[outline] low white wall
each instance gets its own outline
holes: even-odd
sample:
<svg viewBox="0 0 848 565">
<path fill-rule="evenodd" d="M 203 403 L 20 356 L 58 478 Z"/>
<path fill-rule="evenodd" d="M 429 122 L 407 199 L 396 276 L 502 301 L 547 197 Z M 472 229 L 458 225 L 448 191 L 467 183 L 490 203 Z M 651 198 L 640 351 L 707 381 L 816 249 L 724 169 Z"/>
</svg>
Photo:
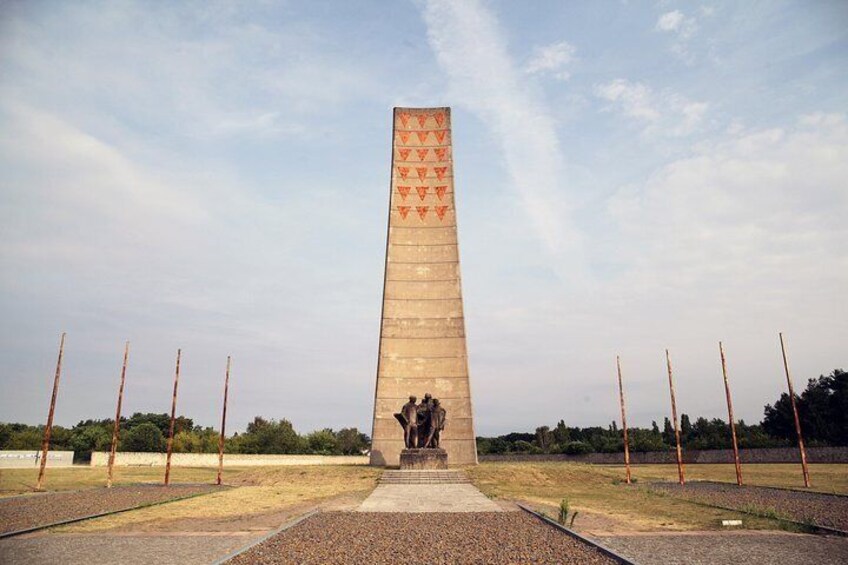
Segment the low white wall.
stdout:
<svg viewBox="0 0 848 565">
<path fill-rule="evenodd" d="M 224 465 L 228 467 L 245 466 L 318 465 L 366 465 L 370 462 L 368 456 L 334 456 L 312 455 L 275 455 L 253 454 L 224 454 Z M 166 461 L 166 455 L 162 453 L 116 452 L 115 466 L 164 466 Z M 183 467 L 216 467 L 218 463 L 218 455 L 214 453 L 197 454 L 193 453 L 173 453 L 171 465 Z M 108 452 L 92 452 L 91 466 L 103 467 L 108 464 Z"/>
<path fill-rule="evenodd" d="M 34 468 L 40 466 L 41 451 L 17 450 L 0 450 L 0 468 Z M 69 467 L 73 465 L 74 451 L 48 451 L 47 463 L 47 467 Z"/>
</svg>

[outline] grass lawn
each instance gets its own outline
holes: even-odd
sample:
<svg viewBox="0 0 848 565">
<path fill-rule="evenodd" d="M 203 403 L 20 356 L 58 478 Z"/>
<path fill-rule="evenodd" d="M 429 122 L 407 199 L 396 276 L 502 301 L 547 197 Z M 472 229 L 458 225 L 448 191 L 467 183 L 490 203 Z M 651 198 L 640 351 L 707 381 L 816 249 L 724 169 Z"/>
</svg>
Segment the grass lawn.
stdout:
<svg viewBox="0 0 848 565">
<path fill-rule="evenodd" d="M 743 464 L 742 468 L 743 482 L 748 485 L 769 486 L 804 489 L 802 473 L 800 464 Z M 810 464 L 810 490 L 828 493 L 848 494 L 848 464 Z M 700 464 L 685 466 L 685 476 L 687 480 L 706 480 L 732 483 L 736 483 L 735 467 L 731 464 Z M 676 464 L 671 465 L 643 465 L 631 466 L 632 475 L 643 482 L 668 481 L 678 481 Z M 603 467 L 624 476 L 624 465 Z"/>
<path fill-rule="evenodd" d="M 548 462 L 528 463 L 486 463 L 466 469 L 475 484 L 486 494 L 493 497 L 522 500 L 555 516 L 561 500 L 567 499 L 572 509 L 580 513 L 575 521 L 575 528 L 587 528 L 596 530 L 637 531 L 718 529 L 722 519 L 742 519 L 747 529 L 767 529 L 780 527 L 778 522 L 707 507 L 647 491 L 638 485 L 657 480 L 677 480 L 676 465 L 648 465 L 631 467 L 638 484 L 629 486 L 623 483 L 624 473 L 623 466 L 602 466 L 572 463 Z M 797 465 L 746 465 L 743 469 L 749 483 L 779 486 L 796 486 Z M 811 476 L 818 479 L 822 490 L 845 490 L 845 465 L 812 465 Z M 735 480 L 732 465 L 692 465 L 686 468 L 690 479 Z"/>
<path fill-rule="evenodd" d="M 45 490 L 72 490 L 105 486 L 107 471 L 105 467 L 91 467 L 86 465 L 46 470 L 44 486 Z M 38 468 L 25 469 L 0 469 L 0 497 L 27 493 L 34 491 L 38 474 Z M 164 475 L 164 467 L 114 467 L 113 484 L 163 483 Z M 218 469 L 210 468 L 171 467 L 171 483 L 214 483 Z M 225 469 L 225 481 L 242 473 L 244 469 Z"/>
</svg>

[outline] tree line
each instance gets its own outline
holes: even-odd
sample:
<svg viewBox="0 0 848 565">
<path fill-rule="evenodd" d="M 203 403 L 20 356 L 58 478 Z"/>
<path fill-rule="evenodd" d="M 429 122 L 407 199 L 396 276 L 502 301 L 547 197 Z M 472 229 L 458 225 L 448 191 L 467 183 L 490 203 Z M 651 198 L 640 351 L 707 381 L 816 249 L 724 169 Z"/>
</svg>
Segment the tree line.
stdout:
<svg viewBox="0 0 848 565">
<path fill-rule="evenodd" d="M 225 453 L 351 455 L 365 453 L 370 447 L 370 438 L 355 428 L 317 430 L 304 435 L 298 434 L 288 419 L 269 420 L 256 416 L 243 433 L 237 433 L 225 439 Z M 563 453 L 574 454 L 623 451 L 623 433 L 614 420 L 608 427 L 570 427 L 561 419 L 555 427 L 541 426 L 532 433 L 512 433 L 496 437 L 477 437 L 479 454 L 526 453 Z M 848 373 L 838 368 L 829 375 L 809 380 L 806 388 L 797 400 L 805 442 L 811 446 L 848 445 Z M 740 448 L 779 447 L 796 445 L 795 430 L 789 395 L 785 392 L 776 402 L 765 406 L 763 421 L 752 425 L 738 420 L 736 427 Z M 77 462 L 89 461 L 92 451 L 109 451 L 114 420 L 84 420 L 70 428 L 53 426 L 51 450 L 74 450 Z M 128 418 L 121 418 L 119 451 L 164 452 L 170 423 L 169 414 L 136 413 Z M 725 420 L 699 417 L 693 420 L 684 412 L 680 422 L 681 440 L 686 449 L 722 449 L 731 447 L 730 430 Z M 220 434 L 210 427 L 196 426 L 191 418 L 180 416 L 175 419 L 174 453 L 216 453 Z M 634 452 L 674 449 L 675 441 L 672 423 L 666 417 L 661 428 L 655 421 L 650 428 L 628 428 L 629 447 Z M 38 450 L 41 445 L 44 427 L 13 423 L 0 423 L 0 450 Z"/>
<path fill-rule="evenodd" d="M 624 448 L 623 432 L 614 420 L 608 427 L 569 427 L 561 419 L 553 429 L 548 426 L 537 427 L 534 433 L 512 433 L 496 437 L 477 437 L 478 454 L 527 453 L 531 454 L 560 453 L 573 454 L 622 452 Z M 829 375 L 809 380 L 806 389 L 796 399 L 805 443 L 810 446 L 848 446 L 848 373 L 837 368 Z M 783 393 L 777 401 L 764 407 L 764 417 L 760 423 L 750 425 L 741 420 L 735 424 L 740 449 L 751 448 L 794 446 L 797 441 L 789 393 Z M 685 412 L 680 419 L 681 444 L 688 449 L 728 449 L 732 447 L 730 428 L 725 420 L 699 417 L 694 420 Z M 628 443 L 631 451 L 638 452 L 671 450 L 676 446 L 673 425 L 666 417 L 661 428 L 655 420 L 650 428 L 628 427 Z"/>
<path fill-rule="evenodd" d="M 256 454 L 294 454 L 357 455 L 368 451 L 371 438 L 354 428 L 345 428 L 337 431 L 327 428 L 302 435 L 297 433 L 287 419 L 269 420 L 256 416 L 245 431 L 225 438 L 225 453 Z M 76 463 L 90 461 L 92 451 L 110 451 L 114 424 L 114 419 L 90 420 L 81 421 L 71 428 L 53 426 L 51 438 L 51 450 L 74 450 Z M 165 452 L 171 417 L 164 413 L 136 413 L 128 418 L 121 417 L 118 450 L 130 452 Z M 175 418 L 173 449 L 174 453 L 218 453 L 219 433 L 210 427 L 196 426 L 191 418 L 180 416 Z M 0 450 L 40 450 L 45 427 L 14 423 L 0 423 Z"/>
</svg>

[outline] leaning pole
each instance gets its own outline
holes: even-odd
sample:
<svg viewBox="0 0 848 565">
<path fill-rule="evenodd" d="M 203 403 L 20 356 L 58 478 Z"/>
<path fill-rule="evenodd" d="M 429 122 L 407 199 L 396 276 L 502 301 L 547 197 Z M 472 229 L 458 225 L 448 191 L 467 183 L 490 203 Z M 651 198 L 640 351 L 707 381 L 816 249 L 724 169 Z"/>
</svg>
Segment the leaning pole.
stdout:
<svg viewBox="0 0 848 565">
<path fill-rule="evenodd" d="M 129 345 L 129 340 L 125 344 L 125 346 L 120 381 L 115 420 L 113 426 L 113 431 L 109 457 L 108 461 L 107 478 L 107 488 L 111 488 L 113 481 L 113 470 L 119 436 L 120 423 L 122 404 L 125 382 L 125 378 L 128 359 Z"/>
<path fill-rule="evenodd" d="M 164 480 L 164 485 L 168 487 L 170 480 L 170 473 L 175 424 L 176 405 L 180 370 L 180 365 L 181 349 L 178 349 L 177 353 L 175 375 L 172 399 L 172 404 L 170 421 L 169 434 L 167 442 L 166 466 Z"/>
<path fill-rule="evenodd" d="M 218 469 L 216 482 L 217 486 L 222 484 L 223 465 L 224 457 L 225 434 L 228 394 L 228 386 L 230 374 L 231 358 L 232 357 L 228 356 L 226 365 L 224 393 L 223 400 L 221 429 L 219 438 L 218 453 Z"/>
<path fill-rule="evenodd" d="M 726 397 L 731 434 L 737 483 L 739 486 L 743 486 L 742 472 L 734 417 L 730 390 L 726 367 L 726 362 L 724 350 L 722 342 L 720 340 L 719 347 L 724 384 L 726 393 Z"/>
<path fill-rule="evenodd" d="M 803 477 L 805 487 L 810 488 L 809 472 L 807 462 L 806 453 L 795 395 L 793 385 L 789 371 L 786 350 L 784 342 L 783 334 L 779 332 L 782 356 L 789 393 L 790 401 L 793 412 L 795 428 L 798 440 L 798 444 L 800 453 Z"/>
<path fill-rule="evenodd" d="M 400 453 L 404 446 L 403 431 L 393 416 L 412 394 L 420 398 L 427 392 L 439 400 L 449 416 L 439 445 L 446 450 L 450 465 L 477 464 L 477 457 L 469 376 L 459 259 L 450 108 L 394 108 L 393 120 L 391 180 L 389 186 L 387 238 L 379 348 L 373 413 L 371 465 L 399 465 Z"/>
<path fill-rule="evenodd" d="M 682 453 L 681 442 L 677 416 L 675 396 L 671 363 L 668 348 L 665 351 L 666 354 L 668 377 L 670 391 L 672 415 L 673 421 L 676 444 L 676 455 L 679 479 L 681 485 L 685 485 L 684 468 Z"/>
<path fill-rule="evenodd" d="M 626 483 L 631 485 L 631 475 L 629 451 L 628 436 L 628 432 L 626 419 L 625 402 L 623 389 L 621 369 L 619 356 L 617 356 L 616 360 L 618 379 L 621 416 L 623 432 L 624 448 L 624 456 L 626 475 Z"/>
<path fill-rule="evenodd" d="M 66 333 L 62 332 L 60 340 L 60 344 L 58 358 L 54 377 L 54 381 L 50 404 L 42 444 L 40 467 L 36 486 L 36 490 L 42 490 L 49 449 L 56 403 L 61 372 L 64 344 Z"/>
</svg>

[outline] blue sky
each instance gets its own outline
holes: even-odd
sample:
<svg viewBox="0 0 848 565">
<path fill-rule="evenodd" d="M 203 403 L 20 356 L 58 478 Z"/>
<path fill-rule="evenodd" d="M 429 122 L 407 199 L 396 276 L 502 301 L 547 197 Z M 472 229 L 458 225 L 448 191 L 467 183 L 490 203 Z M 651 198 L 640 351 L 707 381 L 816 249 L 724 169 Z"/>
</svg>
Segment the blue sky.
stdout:
<svg viewBox="0 0 848 565">
<path fill-rule="evenodd" d="M 846 365 L 848 262 L 848 6 L 842 2 L 464 2 L 6 2 L 0 10 L 0 420 L 38 423 L 45 417 L 59 332 L 69 332 L 56 422 L 66 424 L 113 413 L 123 341 L 132 341 L 125 411 L 168 411 L 175 351 L 184 349 L 178 410 L 205 425 L 217 424 L 226 355 L 234 355 L 229 430 L 241 430 L 254 415 L 290 419 L 299 430 L 356 425 L 370 434 L 378 339 L 393 106 L 452 106 L 465 307 L 477 432 L 488 435 L 550 424 L 606 425 L 616 417 L 615 356 L 621 354 L 630 420 L 640 426 L 669 415 L 664 348 L 672 350 L 680 412 L 725 417 L 717 341 L 725 341 L 737 415 L 751 422 L 785 389 L 777 332 L 786 332 L 795 383 Z"/>
</svg>

